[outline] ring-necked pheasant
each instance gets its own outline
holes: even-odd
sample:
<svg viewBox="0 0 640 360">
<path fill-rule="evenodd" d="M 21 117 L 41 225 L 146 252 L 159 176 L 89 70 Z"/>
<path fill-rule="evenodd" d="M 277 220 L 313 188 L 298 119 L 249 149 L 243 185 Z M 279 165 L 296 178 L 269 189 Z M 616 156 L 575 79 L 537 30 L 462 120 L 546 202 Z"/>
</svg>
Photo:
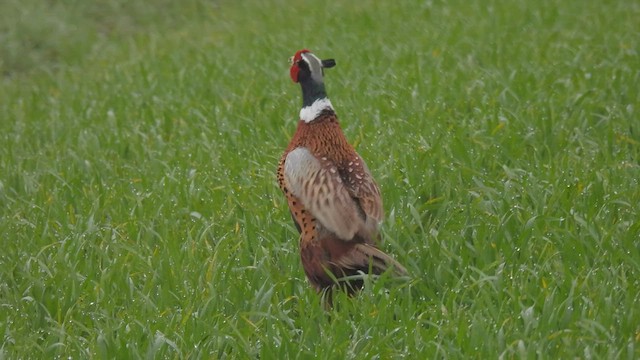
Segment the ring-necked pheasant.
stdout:
<svg viewBox="0 0 640 360">
<path fill-rule="evenodd" d="M 297 52 L 291 59 L 290 77 L 301 86 L 303 103 L 297 129 L 279 163 L 277 174 L 279 186 L 286 196 L 292 217 L 300 235 L 300 251 L 303 268 L 310 282 L 319 293 L 338 284 L 352 295 L 364 285 L 360 273 L 381 274 L 391 267 L 397 275 L 407 274 L 406 269 L 391 257 L 377 248 L 378 226 L 383 218 L 383 208 L 379 190 L 364 161 L 347 141 L 339 125 L 338 119 L 325 91 L 323 69 L 335 66 L 334 59 L 322 60 L 306 49 Z"/>
</svg>

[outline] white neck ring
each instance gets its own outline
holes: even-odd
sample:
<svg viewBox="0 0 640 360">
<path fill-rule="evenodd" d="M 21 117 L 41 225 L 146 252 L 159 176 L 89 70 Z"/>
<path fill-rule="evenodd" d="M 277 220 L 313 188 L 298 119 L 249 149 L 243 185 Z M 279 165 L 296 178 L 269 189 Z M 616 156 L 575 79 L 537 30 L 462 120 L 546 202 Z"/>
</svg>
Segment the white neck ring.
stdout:
<svg viewBox="0 0 640 360">
<path fill-rule="evenodd" d="M 328 98 L 321 98 L 323 99 L 318 99 L 313 102 L 310 106 L 303 107 L 300 111 L 300 119 L 308 123 L 314 120 L 319 116 L 322 111 L 327 109 L 329 110 L 333 110 L 332 104 Z"/>
</svg>

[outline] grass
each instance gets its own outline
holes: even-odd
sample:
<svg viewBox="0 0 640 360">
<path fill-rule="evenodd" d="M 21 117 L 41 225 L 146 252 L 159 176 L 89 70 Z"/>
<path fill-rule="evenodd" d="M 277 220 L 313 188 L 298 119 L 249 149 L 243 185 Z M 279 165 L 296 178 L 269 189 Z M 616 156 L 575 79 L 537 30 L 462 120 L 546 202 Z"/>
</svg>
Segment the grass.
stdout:
<svg viewBox="0 0 640 360">
<path fill-rule="evenodd" d="M 492 0 L 476 4 L 460 1 L 332 3 L 260 1 L 82 1 L 59 3 L 9 0 L 0 4 L 0 247 L 0 358 L 599 358 L 632 359 L 640 357 L 640 126 L 638 2 Z M 338 296 L 335 308 L 327 312 L 306 282 L 299 262 L 296 235 L 275 180 L 275 166 L 293 131 L 300 102 L 299 89 L 289 81 L 287 58 L 304 46 L 339 63 L 327 73 L 327 87 L 347 135 L 365 159 L 382 188 L 386 212 L 383 247 L 409 268 L 411 280 L 376 279 L 355 299 Z"/>
</svg>

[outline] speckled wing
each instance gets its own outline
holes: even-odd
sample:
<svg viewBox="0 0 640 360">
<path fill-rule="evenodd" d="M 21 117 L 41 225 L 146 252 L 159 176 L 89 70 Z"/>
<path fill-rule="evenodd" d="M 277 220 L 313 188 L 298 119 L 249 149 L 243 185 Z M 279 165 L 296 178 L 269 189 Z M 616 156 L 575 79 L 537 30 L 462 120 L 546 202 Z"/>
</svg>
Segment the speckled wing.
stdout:
<svg viewBox="0 0 640 360">
<path fill-rule="evenodd" d="M 364 231 L 366 226 L 362 211 L 352 197 L 338 172 L 337 167 L 325 158 L 319 159 L 313 156 L 307 148 L 300 147 L 293 150 L 286 156 L 284 167 L 284 175 L 289 189 L 303 204 L 306 209 L 317 219 L 320 224 L 343 240 L 348 241 L 353 239 L 356 233 Z"/>
<path fill-rule="evenodd" d="M 365 162 L 356 153 L 354 159 L 346 164 L 346 168 L 341 170 L 341 175 L 349 193 L 364 214 L 365 220 L 365 232 L 371 236 L 365 236 L 365 241 L 371 243 L 375 242 L 374 236 L 377 232 L 378 225 L 383 219 L 384 215 L 382 201 L 379 189 L 372 176 Z"/>
</svg>

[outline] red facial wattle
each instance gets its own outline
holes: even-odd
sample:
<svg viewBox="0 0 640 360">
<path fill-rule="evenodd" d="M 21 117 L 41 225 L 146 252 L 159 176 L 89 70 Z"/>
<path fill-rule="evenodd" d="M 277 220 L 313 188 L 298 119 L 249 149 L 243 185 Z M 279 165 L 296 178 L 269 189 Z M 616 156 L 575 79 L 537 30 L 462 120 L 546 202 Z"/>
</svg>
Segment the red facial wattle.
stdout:
<svg viewBox="0 0 640 360">
<path fill-rule="evenodd" d="M 293 63 L 290 69 L 290 76 L 294 83 L 297 83 L 298 81 L 298 74 L 300 69 L 297 63 Z"/>
<path fill-rule="evenodd" d="M 301 54 L 311 52 L 307 49 L 298 50 L 292 59 L 292 64 L 290 70 L 290 75 L 292 80 L 296 83 L 299 81 L 298 77 L 300 69 L 298 65 L 298 62 L 303 59 L 302 58 Z"/>
</svg>

